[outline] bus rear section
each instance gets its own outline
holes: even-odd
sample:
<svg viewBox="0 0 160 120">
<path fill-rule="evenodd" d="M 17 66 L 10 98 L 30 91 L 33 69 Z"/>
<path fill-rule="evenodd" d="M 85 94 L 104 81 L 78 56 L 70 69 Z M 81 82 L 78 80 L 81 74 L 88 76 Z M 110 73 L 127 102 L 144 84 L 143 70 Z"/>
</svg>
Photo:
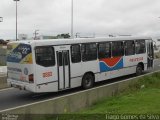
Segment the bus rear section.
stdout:
<svg viewBox="0 0 160 120">
<path fill-rule="evenodd" d="M 7 63 L 8 75 L 7 82 L 9 86 L 25 90 L 28 90 L 33 92 L 35 91 L 34 82 L 34 72 L 32 56 L 32 50 L 31 45 L 26 43 L 12 42 L 7 45 L 8 50 L 7 53 Z"/>
</svg>

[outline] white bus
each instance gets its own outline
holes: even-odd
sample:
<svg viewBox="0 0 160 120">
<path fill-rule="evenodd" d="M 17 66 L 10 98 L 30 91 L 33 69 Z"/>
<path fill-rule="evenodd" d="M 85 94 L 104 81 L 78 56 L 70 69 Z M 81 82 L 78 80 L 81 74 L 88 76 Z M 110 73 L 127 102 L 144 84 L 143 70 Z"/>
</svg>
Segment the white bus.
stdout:
<svg viewBox="0 0 160 120">
<path fill-rule="evenodd" d="M 153 48 L 153 40 L 149 37 L 115 37 L 113 38 L 91 38 L 83 39 L 85 38 L 77 39 L 66 39 L 29 41 L 22 41 L 10 42 L 8 45 L 7 66 L 8 68 L 8 77 L 7 81 L 10 86 L 37 93 L 46 92 L 55 92 L 77 87 L 81 86 L 86 89 L 91 88 L 93 84 L 97 82 L 114 78 L 122 76 L 136 73 L 138 75 L 142 74 L 142 72 L 147 70 L 153 67 L 153 55 L 154 57 Z"/>
</svg>

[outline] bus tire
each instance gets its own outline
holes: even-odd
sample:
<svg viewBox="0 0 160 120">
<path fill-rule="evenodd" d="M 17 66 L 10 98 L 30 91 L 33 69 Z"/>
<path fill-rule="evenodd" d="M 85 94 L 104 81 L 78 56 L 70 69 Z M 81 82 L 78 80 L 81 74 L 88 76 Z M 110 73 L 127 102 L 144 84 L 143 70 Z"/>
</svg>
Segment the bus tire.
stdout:
<svg viewBox="0 0 160 120">
<path fill-rule="evenodd" d="M 136 74 L 137 76 L 142 75 L 143 71 L 143 69 L 142 65 L 138 64 L 136 68 Z"/>
<path fill-rule="evenodd" d="M 94 76 L 90 73 L 88 73 L 84 75 L 82 79 L 82 86 L 84 89 L 88 89 L 93 87 L 94 81 Z"/>
</svg>

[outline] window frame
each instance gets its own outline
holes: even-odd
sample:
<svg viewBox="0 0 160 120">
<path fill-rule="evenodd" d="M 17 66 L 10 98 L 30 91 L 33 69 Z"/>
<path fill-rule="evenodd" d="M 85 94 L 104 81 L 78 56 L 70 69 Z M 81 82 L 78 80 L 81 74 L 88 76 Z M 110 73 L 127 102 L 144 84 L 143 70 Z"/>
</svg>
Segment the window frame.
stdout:
<svg viewBox="0 0 160 120">
<path fill-rule="evenodd" d="M 83 62 L 94 61 L 98 59 L 98 50 L 97 43 L 96 42 L 93 42 L 89 43 L 82 43 L 81 46 L 81 55 L 82 57 L 81 58 Z M 91 44 L 95 44 L 96 46 L 96 58 L 95 59 L 91 59 L 87 60 L 85 58 L 85 61 L 83 57 L 83 53 L 82 46 L 85 45 L 90 45 Z M 86 50 L 86 49 L 85 48 L 85 50 Z"/>
<path fill-rule="evenodd" d="M 38 65 L 45 67 L 52 67 L 56 65 L 56 57 L 55 50 L 54 46 L 40 46 L 36 46 L 34 50 L 35 50 L 35 63 Z M 37 63 L 37 56 L 36 49 L 41 48 L 49 48 L 50 47 L 52 50 L 53 54 L 52 58 L 53 56 L 54 58 L 53 64 L 49 65 L 45 65 Z"/>
<path fill-rule="evenodd" d="M 97 53 L 98 51 L 98 59 L 100 59 L 111 58 L 112 54 L 111 56 L 111 42 L 103 42 L 99 42 L 97 46 L 98 46 L 97 49 L 98 47 Z M 100 58 L 100 54 L 99 56 L 100 52 L 99 50 L 100 48 L 100 44 L 107 44 L 108 43 L 109 45 L 109 57 L 103 57 L 105 58 L 101 57 Z M 106 45 L 105 48 L 106 50 Z M 105 53 L 106 53 L 106 52 L 105 51 Z"/>
<path fill-rule="evenodd" d="M 80 63 L 82 61 L 82 57 L 81 46 L 80 44 L 71 44 L 70 48 L 71 60 L 72 63 Z M 79 46 L 80 59 L 79 61 L 73 62 L 72 55 L 72 47 L 75 45 Z"/>
<path fill-rule="evenodd" d="M 136 44 L 135 40 L 128 40 L 124 41 L 124 52 L 125 56 L 131 56 L 136 54 Z M 126 42 L 132 42 L 130 41 L 134 42 L 134 46 L 133 50 L 134 48 L 134 53 L 132 54 L 126 54 L 126 49 L 129 50 L 125 47 L 127 47 L 126 44 Z"/>
<path fill-rule="evenodd" d="M 111 57 L 117 57 L 124 56 L 125 55 L 124 44 L 124 40 L 122 41 L 112 41 L 111 44 Z M 115 42 L 119 42 L 123 43 L 122 48 L 123 46 L 123 53 L 120 55 L 113 55 L 113 43 L 117 43 Z M 119 51 L 119 50 L 120 49 L 116 50 Z"/>
</svg>

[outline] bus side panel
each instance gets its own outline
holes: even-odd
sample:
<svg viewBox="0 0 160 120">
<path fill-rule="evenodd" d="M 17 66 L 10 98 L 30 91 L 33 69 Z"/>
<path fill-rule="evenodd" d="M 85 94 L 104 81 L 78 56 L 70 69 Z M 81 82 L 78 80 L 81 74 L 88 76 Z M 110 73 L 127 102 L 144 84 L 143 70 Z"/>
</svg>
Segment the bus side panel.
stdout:
<svg viewBox="0 0 160 120">
<path fill-rule="evenodd" d="M 36 58 L 35 49 L 34 51 L 33 56 L 34 62 L 33 60 L 34 64 L 34 68 L 35 72 L 34 70 L 35 76 L 34 75 L 35 83 L 35 88 L 37 93 L 44 92 L 57 92 L 58 90 L 58 81 L 57 68 L 57 64 L 53 65 L 55 66 L 46 67 L 39 65 L 36 63 Z M 56 55 L 55 57 L 55 61 L 57 59 Z"/>
<path fill-rule="evenodd" d="M 93 60 L 95 61 L 91 61 L 83 62 L 82 65 L 82 75 L 83 75 L 88 72 L 90 72 L 94 73 L 95 77 L 95 82 L 97 82 L 99 78 L 98 79 L 98 74 L 96 73 L 99 73 L 99 60 Z"/>
<path fill-rule="evenodd" d="M 29 83 L 28 78 L 29 80 L 29 75 L 33 75 L 33 65 L 31 64 L 21 64 L 21 65 L 14 63 L 15 64 L 11 63 L 8 62 L 7 64 L 8 68 L 8 76 L 7 80 L 8 84 L 13 86 L 14 87 L 21 86 L 22 89 L 24 89 L 34 92 L 35 90 L 34 83 Z"/>
<path fill-rule="evenodd" d="M 36 72 L 35 76 L 36 82 L 36 88 L 37 92 L 51 92 L 58 91 L 58 81 L 57 72 L 57 68 L 56 66 L 52 67 L 44 67 L 39 65 L 35 65 Z"/>
<path fill-rule="evenodd" d="M 71 74 L 70 72 L 71 76 L 71 88 L 82 86 L 81 85 L 83 75 L 82 70 L 82 63 L 72 63 L 71 61 L 70 65 L 71 64 L 70 68 L 71 66 Z"/>
<path fill-rule="evenodd" d="M 71 62 L 71 88 L 78 87 L 82 85 L 82 79 L 85 74 L 85 73 L 90 72 L 94 73 L 95 77 L 95 82 L 98 81 L 99 77 L 98 79 L 98 74 L 97 74 L 99 71 L 99 64 L 98 60 L 93 60 L 95 61 L 90 61 L 84 62 L 73 64 Z"/>
<path fill-rule="evenodd" d="M 146 53 L 144 54 L 140 54 L 129 56 L 125 56 L 124 58 L 124 62 L 125 74 L 128 75 L 126 74 L 131 74 L 136 73 L 136 68 L 138 64 L 139 63 L 143 63 L 144 65 L 144 70 L 148 69 L 147 68 L 147 54 Z"/>
<path fill-rule="evenodd" d="M 124 65 L 123 60 L 123 56 L 119 56 L 121 57 L 106 58 L 99 60 L 99 64 L 100 72 L 101 72 L 99 76 L 99 81 L 100 81 L 113 78 L 118 77 L 122 75 L 123 75 L 123 67 Z"/>
</svg>

